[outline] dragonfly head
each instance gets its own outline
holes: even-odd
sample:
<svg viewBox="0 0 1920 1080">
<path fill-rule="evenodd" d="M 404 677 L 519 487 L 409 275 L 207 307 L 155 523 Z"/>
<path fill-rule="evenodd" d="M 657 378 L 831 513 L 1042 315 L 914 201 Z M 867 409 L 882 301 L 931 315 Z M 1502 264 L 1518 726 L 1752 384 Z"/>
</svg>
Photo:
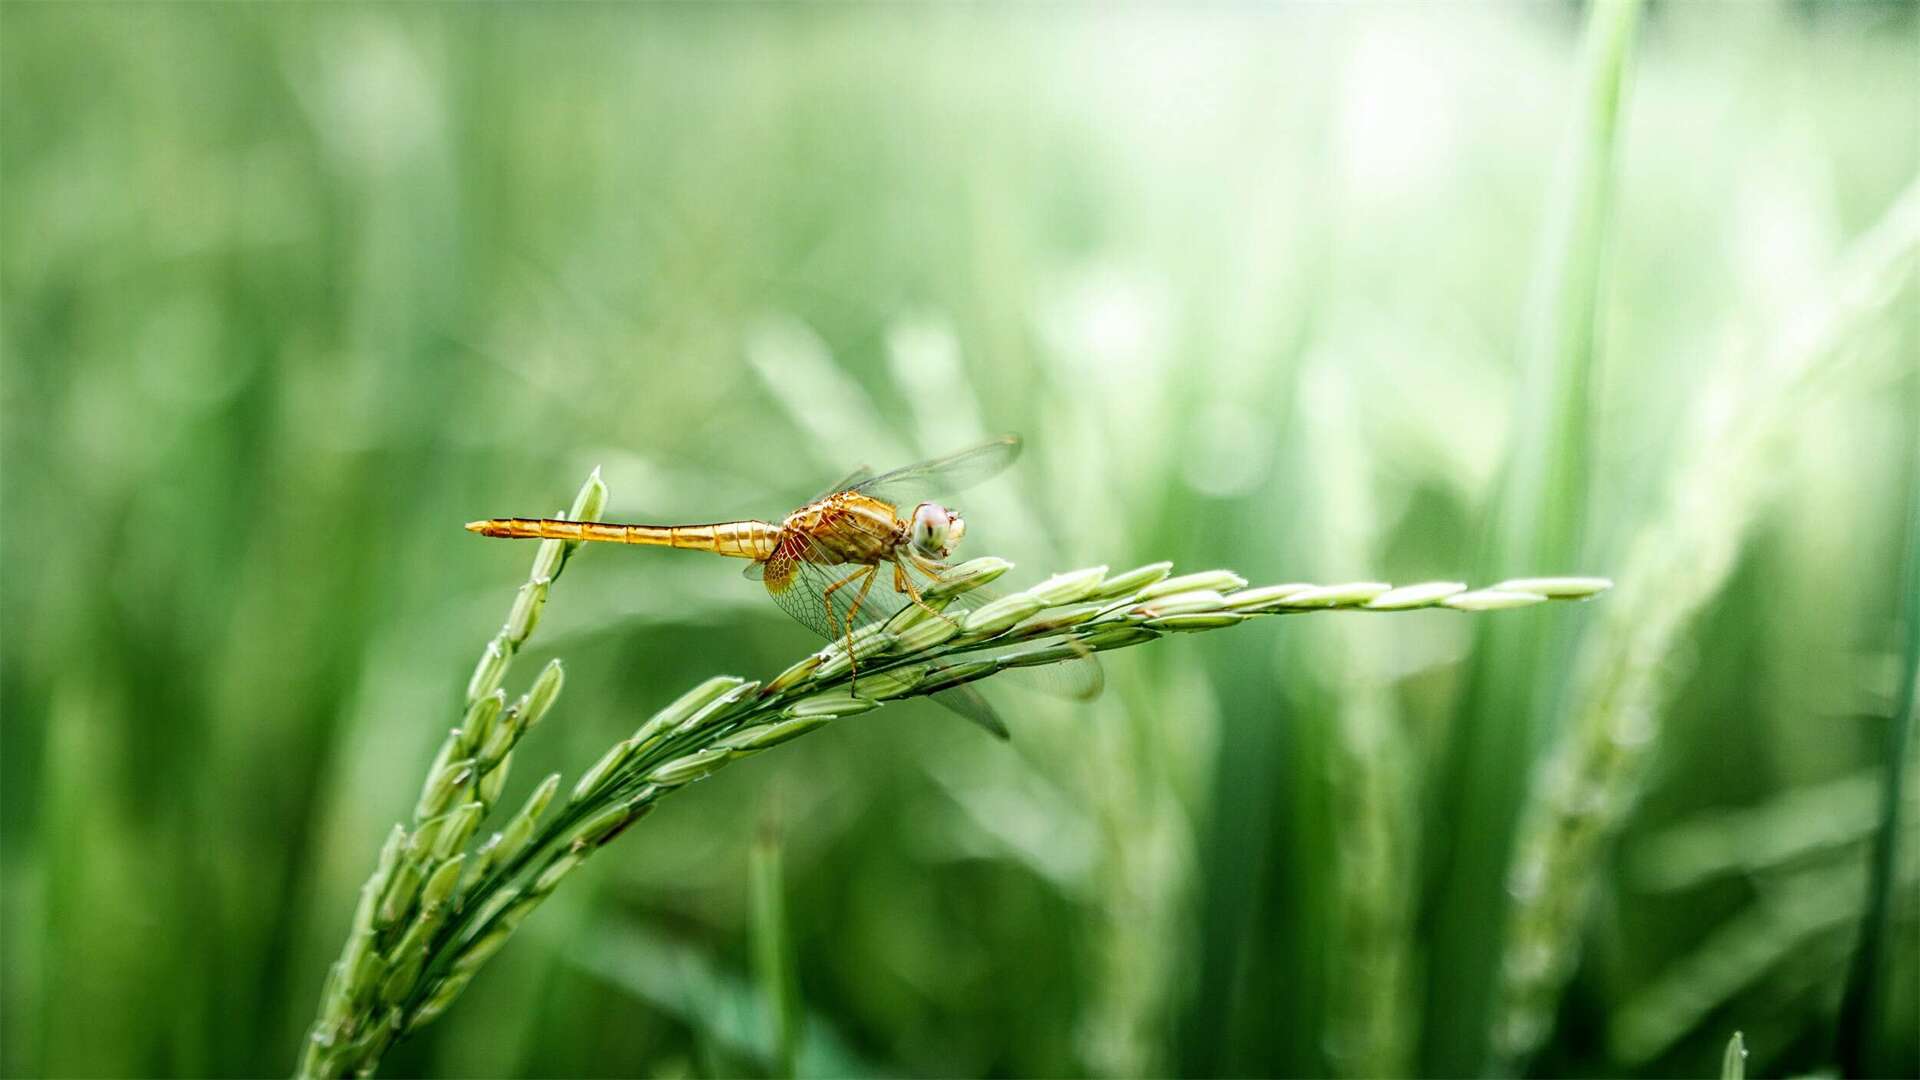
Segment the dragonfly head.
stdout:
<svg viewBox="0 0 1920 1080">
<path fill-rule="evenodd" d="M 958 512 L 932 502 L 923 502 L 916 507 L 910 519 L 909 541 L 917 553 L 926 558 L 945 559 L 965 534 L 965 523 Z"/>
</svg>

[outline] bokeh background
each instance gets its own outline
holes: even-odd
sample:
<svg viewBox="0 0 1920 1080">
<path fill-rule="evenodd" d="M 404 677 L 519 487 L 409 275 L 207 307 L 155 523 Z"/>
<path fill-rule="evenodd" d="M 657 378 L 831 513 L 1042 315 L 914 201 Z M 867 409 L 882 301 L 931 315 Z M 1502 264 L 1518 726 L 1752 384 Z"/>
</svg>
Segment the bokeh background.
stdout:
<svg viewBox="0 0 1920 1080">
<path fill-rule="evenodd" d="M 4 431 L 0 1071 L 12 1076 L 257 1075 L 289 1071 L 377 846 L 413 795 L 532 551 L 460 531 L 474 517 L 552 512 L 600 465 L 619 520 L 775 515 L 855 464 L 889 465 L 1014 430 L 1029 440 L 1020 466 L 967 501 L 970 551 L 1015 559 L 1014 584 L 1086 564 L 1229 567 L 1260 583 L 1608 574 L 1621 586 L 1596 602 L 1479 616 L 1442 612 L 1277 619 L 1111 655 L 1106 697 L 1086 707 L 992 690 L 1016 731 L 1006 746 L 918 701 L 837 725 L 682 792 L 568 882 L 440 1023 L 389 1056 L 389 1075 L 764 1075 L 779 1068 L 753 956 L 749 864 L 780 865 L 811 1075 L 1704 1074 L 1741 1030 L 1753 1073 L 1920 1071 L 1915 814 L 1887 809 L 1913 671 L 1920 372 L 1913 251 L 1920 242 L 1920 13 L 1912 3 L 1659 3 L 1632 19 L 1570 3 L 1210 7 L 9 4 L 0 9 Z M 557 589 L 527 659 L 566 658 L 568 691 L 525 749 L 508 804 L 549 768 L 575 775 L 647 714 L 710 673 L 766 676 L 816 646 L 729 563 L 672 552 L 587 549 Z M 1875 838 L 1899 821 L 1891 875 L 1870 875 Z"/>
</svg>

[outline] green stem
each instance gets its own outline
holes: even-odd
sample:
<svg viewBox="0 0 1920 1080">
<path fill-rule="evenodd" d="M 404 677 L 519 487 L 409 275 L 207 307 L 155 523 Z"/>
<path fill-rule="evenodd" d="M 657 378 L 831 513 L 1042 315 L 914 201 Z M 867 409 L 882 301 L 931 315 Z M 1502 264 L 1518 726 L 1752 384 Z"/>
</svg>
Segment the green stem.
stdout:
<svg viewBox="0 0 1920 1080">
<path fill-rule="evenodd" d="M 1910 501 L 1902 617 L 1906 631 L 1902 683 L 1886 733 L 1885 780 L 1882 792 L 1879 829 L 1873 840 L 1866 906 L 1839 1013 L 1836 1035 L 1836 1059 L 1844 1076 L 1873 1075 L 1885 960 L 1883 952 L 1896 873 L 1896 858 L 1904 804 L 1904 788 L 1909 765 L 1916 700 L 1920 698 L 1920 455 L 1910 455 Z"/>
</svg>

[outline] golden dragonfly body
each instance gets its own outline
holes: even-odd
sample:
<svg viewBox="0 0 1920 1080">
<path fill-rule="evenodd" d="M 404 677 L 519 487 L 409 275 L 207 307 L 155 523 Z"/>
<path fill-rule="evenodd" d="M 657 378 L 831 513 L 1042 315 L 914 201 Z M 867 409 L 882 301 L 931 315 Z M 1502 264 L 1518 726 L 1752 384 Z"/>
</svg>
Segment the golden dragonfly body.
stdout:
<svg viewBox="0 0 1920 1080">
<path fill-rule="evenodd" d="M 887 617 L 909 602 L 933 610 L 922 597 L 922 586 L 946 569 L 946 560 L 967 531 L 961 514 L 937 501 L 911 501 L 926 494 L 958 490 L 1000 472 L 1017 456 L 1021 444 L 1016 436 L 1004 436 L 960 452 L 879 475 L 863 468 L 776 522 L 751 519 L 688 525 L 625 524 L 545 518 L 498 518 L 468 523 L 468 529 L 488 536 L 593 541 L 697 550 L 751 561 L 747 576 L 761 579 L 768 593 L 794 618 L 829 639 L 850 638 L 860 626 Z M 883 567 L 891 567 L 891 592 L 873 589 Z M 1089 656 L 1090 684 L 1097 692 L 1098 673 Z M 983 594 L 961 599 L 962 605 L 984 601 Z"/>
<path fill-rule="evenodd" d="M 1019 454 L 1020 440 L 1010 434 L 944 457 L 876 475 L 863 467 L 777 522 L 750 519 L 687 525 L 626 524 L 545 518 L 497 518 L 469 523 L 467 529 L 487 536 L 605 542 L 696 550 L 749 561 L 747 576 L 761 581 L 769 595 L 793 618 L 829 640 L 845 639 L 851 658 L 853 633 L 864 625 L 886 619 L 911 602 L 942 618 L 953 618 L 926 602 L 922 589 L 947 569 L 946 561 L 967 530 L 959 512 L 922 496 L 958 491 L 1000 472 Z M 1104 680 L 1090 651 L 1075 661 L 1020 672 L 1052 694 L 1084 699 L 1098 695 Z M 992 708 L 969 687 L 958 685 L 934 694 L 934 699 L 1001 735 L 1007 733 Z M 947 601 L 965 607 L 989 602 L 992 593 L 974 588 Z M 873 588 L 883 567 L 891 568 L 891 590 Z"/>
<path fill-rule="evenodd" d="M 851 634 L 858 624 L 881 565 L 891 565 L 893 590 L 925 606 L 910 568 L 935 576 L 946 568 L 943 561 L 966 528 L 958 513 L 932 502 L 921 503 L 904 519 L 892 503 L 854 490 L 840 490 L 809 503 L 787 515 L 779 524 L 752 519 L 706 524 L 670 526 L 569 521 L 562 519 L 502 518 L 470 523 L 466 528 L 486 536 L 611 542 L 705 551 L 723 556 L 750 559 L 769 592 L 801 621 L 832 637 Z M 784 599 L 798 583 L 804 584 L 825 626 L 815 623 L 812 611 L 798 612 Z M 830 582 L 811 581 L 818 568 L 848 566 L 855 568 Z M 850 603 L 836 604 L 837 594 L 860 583 Z"/>
</svg>

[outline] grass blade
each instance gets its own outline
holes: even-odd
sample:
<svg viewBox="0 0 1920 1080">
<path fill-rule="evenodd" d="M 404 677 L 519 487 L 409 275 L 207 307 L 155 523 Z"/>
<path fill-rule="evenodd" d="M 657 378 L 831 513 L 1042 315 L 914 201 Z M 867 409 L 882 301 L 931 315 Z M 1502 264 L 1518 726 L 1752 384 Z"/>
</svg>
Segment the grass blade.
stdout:
<svg viewBox="0 0 1920 1080">
<path fill-rule="evenodd" d="M 1920 696 L 1920 454 L 1909 454 L 1911 480 L 1903 613 L 1906 633 L 1901 690 L 1886 734 L 1885 777 L 1881 794 L 1878 832 L 1873 839 L 1867 902 L 1838 1017 L 1836 1036 L 1836 1059 L 1845 1075 L 1858 1076 L 1874 1074 L 1876 1039 L 1885 972 L 1884 944 L 1887 934 L 1904 802 L 1904 788 L 1910 763 L 1916 698 Z"/>
<path fill-rule="evenodd" d="M 751 933 L 755 972 L 773 1027 L 777 1075 L 786 1079 L 794 1076 L 799 1053 L 801 1007 L 787 923 L 781 841 L 773 819 L 765 820 L 750 849 Z"/>
<path fill-rule="evenodd" d="M 1920 250 L 1920 184 L 1915 185 L 1850 249 L 1832 285 L 1819 299 L 1781 317 L 1770 352 L 1759 358 L 1735 353 L 1719 372 L 1730 410 L 1716 394 L 1705 398 L 1692 425 L 1698 434 L 1675 469 L 1664 509 L 1637 537 L 1621 572 L 1628 585 L 1597 628 L 1577 668 L 1571 724 L 1536 775 L 1506 880 L 1516 905 L 1507 926 L 1494 1035 L 1502 1058 L 1522 1062 L 1547 1038 L 1561 990 L 1575 967 L 1588 906 L 1608 846 L 1636 799 L 1641 775 L 1656 748 L 1676 673 L 1659 660 L 1683 648 L 1695 620 L 1722 591 L 1777 481 L 1767 462 L 1799 432 L 1806 410 L 1834 389 L 1862 379 L 1875 350 L 1850 347 L 1906 294 Z"/>
<path fill-rule="evenodd" d="M 1587 24 L 1583 87 L 1549 209 L 1520 356 L 1522 383 L 1504 487 L 1490 520 L 1497 523 L 1483 551 L 1483 569 L 1516 566 L 1570 567 L 1580 554 L 1585 513 L 1591 420 L 1588 401 L 1598 347 L 1596 319 L 1615 172 L 1615 150 L 1629 58 L 1641 7 L 1639 0 L 1604 0 L 1592 6 Z M 1540 738 L 1541 676 L 1569 643 L 1529 618 L 1480 626 L 1471 670 L 1441 788 L 1454 802 L 1431 817 L 1451 824 L 1427 853 L 1436 908 L 1427 914 L 1433 933 L 1423 1044 L 1424 1070 L 1453 1075 L 1478 1073 L 1486 1056 L 1497 956 L 1487 927 L 1497 925 L 1505 904 L 1504 873 L 1525 783 Z"/>
</svg>

